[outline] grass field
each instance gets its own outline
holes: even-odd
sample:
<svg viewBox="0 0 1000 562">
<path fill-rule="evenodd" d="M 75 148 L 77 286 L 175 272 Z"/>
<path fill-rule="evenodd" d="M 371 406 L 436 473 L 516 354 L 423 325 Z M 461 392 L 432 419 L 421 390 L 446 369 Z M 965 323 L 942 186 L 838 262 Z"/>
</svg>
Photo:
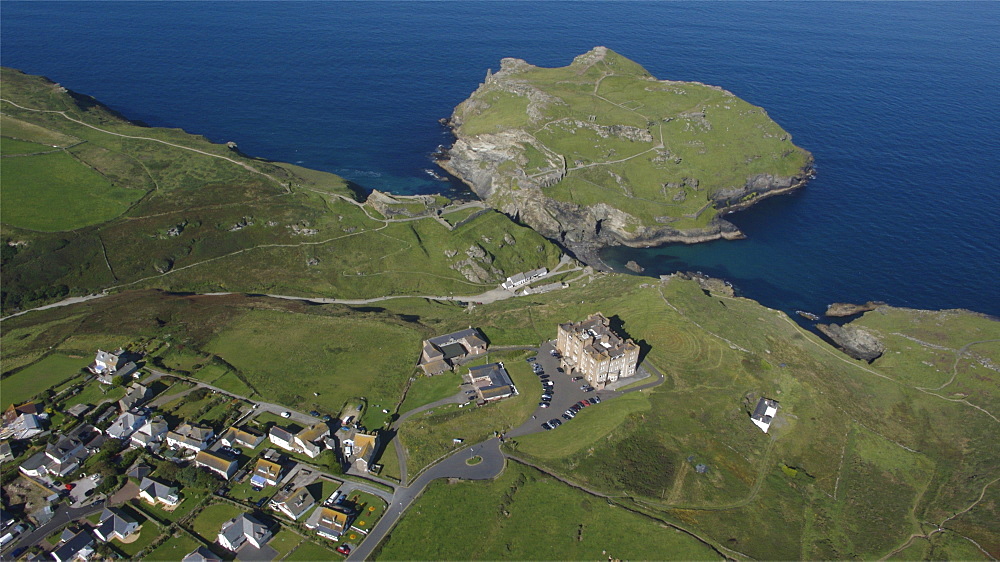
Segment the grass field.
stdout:
<svg viewBox="0 0 1000 562">
<path fill-rule="evenodd" d="M 4 407 L 12 403 L 19 404 L 65 380 L 79 375 L 80 369 L 86 367 L 89 362 L 85 359 L 64 355 L 57 353 L 52 353 L 37 362 L 30 365 L 13 374 L 2 379 L 3 397 Z"/>
<path fill-rule="evenodd" d="M 494 481 L 448 483 L 440 480 L 432 483 L 392 532 L 376 557 L 381 560 L 493 560 L 505 559 L 532 560 L 595 560 L 610 557 L 621 560 L 651 560 L 672 559 L 693 560 L 716 559 L 720 556 L 691 537 L 662 526 L 659 522 L 624 510 L 515 463 L 511 463 L 503 474 Z M 461 533 L 441 532 L 453 528 L 464 529 Z"/>
<path fill-rule="evenodd" d="M 215 541 L 220 531 L 223 524 L 244 511 L 228 503 L 221 503 L 210 503 L 196 516 L 189 523 L 191 530 L 210 544 Z"/>
<path fill-rule="evenodd" d="M 102 223 L 119 215 L 144 194 L 143 191 L 113 186 L 102 176 L 64 152 L 4 159 L 4 186 L 0 203 L 5 209 L 3 222 L 19 228 L 47 232 L 74 230 L 85 226 Z"/>
<path fill-rule="evenodd" d="M 0 138 L 0 155 L 14 155 L 29 154 L 46 151 L 52 151 L 53 147 L 40 144 L 11 138 L 5 136 Z"/>
<path fill-rule="evenodd" d="M 302 543 L 284 559 L 284 560 L 307 562 L 314 562 L 318 560 L 329 560 L 336 559 L 337 554 L 331 549 L 316 543 L 325 539 L 318 537 L 314 537 L 313 540 L 308 540 Z"/>
<path fill-rule="evenodd" d="M 199 542 L 185 533 L 179 532 L 177 535 L 168 539 L 155 548 L 150 554 L 145 557 L 145 560 L 160 562 L 167 562 L 176 561 L 181 559 L 192 552 L 201 545 Z"/>
<path fill-rule="evenodd" d="M 440 375 L 430 377 L 426 376 L 419 376 L 411 385 L 407 393 L 406 398 L 398 410 L 401 414 L 435 401 L 455 395 L 459 391 L 462 379 L 458 372 L 447 372 Z"/>
<path fill-rule="evenodd" d="M 305 538 L 290 530 L 282 528 L 276 532 L 273 536 L 266 544 L 275 550 L 278 555 L 277 560 L 280 560 L 303 541 Z"/>
</svg>

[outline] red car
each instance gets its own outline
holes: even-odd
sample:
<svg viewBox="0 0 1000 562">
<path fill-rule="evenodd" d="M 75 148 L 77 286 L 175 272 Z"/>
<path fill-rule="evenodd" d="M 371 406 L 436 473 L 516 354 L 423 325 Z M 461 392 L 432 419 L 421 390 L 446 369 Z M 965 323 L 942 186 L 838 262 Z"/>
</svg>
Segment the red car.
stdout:
<svg viewBox="0 0 1000 562">
<path fill-rule="evenodd" d="M 344 544 L 344 545 L 337 546 L 336 551 L 344 555 L 348 555 L 351 551 L 351 549 L 349 545 Z"/>
</svg>

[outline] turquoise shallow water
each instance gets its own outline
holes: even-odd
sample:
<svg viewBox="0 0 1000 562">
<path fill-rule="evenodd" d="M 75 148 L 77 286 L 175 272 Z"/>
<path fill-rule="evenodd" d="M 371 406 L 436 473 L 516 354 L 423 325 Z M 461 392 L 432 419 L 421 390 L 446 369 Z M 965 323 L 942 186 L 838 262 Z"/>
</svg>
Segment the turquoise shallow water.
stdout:
<svg viewBox="0 0 1000 562">
<path fill-rule="evenodd" d="M 816 157 L 818 178 L 797 194 L 770 200 L 730 218 L 749 236 L 748 240 L 634 251 L 608 250 L 607 260 L 620 263 L 634 258 L 651 273 L 696 269 L 730 278 L 747 295 L 775 308 L 821 311 L 828 302 L 879 299 L 897 305 L 924 308 L 964 307 L 1000 315 L 997 281 L 1000 259 L 1000 184 L 992 170 L 1000 150 L 1000 98 L 994 90 L 1000 76 L 1000 3 L 589 3 L 411 2 L 396 3 L 4 2 L 0 19 L 0 63 L 47 76 L 150 125 L 180 127 L 216 141 L 236 141 L 245 153 L 336 172 L 366 187 L 405 193 L 463 190 L 462 185 L 437 182 L 424 172 L 437 145 L 452 140 L 437 122 L 470 93 L 503 56 L 515 56 L 543 66 L 559 66 L 596 45 L 605 45 L 643 64 L 655 77 L 717 84 L 762 107 Z"/>
</svg>

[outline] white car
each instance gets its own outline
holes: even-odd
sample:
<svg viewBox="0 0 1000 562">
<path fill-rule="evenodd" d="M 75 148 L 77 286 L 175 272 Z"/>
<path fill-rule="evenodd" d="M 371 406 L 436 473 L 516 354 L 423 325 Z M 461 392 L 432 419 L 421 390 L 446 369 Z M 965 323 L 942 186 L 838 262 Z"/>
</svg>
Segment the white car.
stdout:
<svg viewBox="0 0 1000 562">
<path fill-rule="evenodd" d="M 287 411 L 285 411 L 280 414 L 282 416 L 280 417 L 286 418 L 286 419 L 291 417 L 291 413 Z"/>
</svg>

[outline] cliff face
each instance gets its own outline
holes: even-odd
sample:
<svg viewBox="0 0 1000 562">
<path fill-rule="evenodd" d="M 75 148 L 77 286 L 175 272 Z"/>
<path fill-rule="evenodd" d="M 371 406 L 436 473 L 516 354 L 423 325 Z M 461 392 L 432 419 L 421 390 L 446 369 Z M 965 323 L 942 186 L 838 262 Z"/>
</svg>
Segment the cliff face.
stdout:
<svg viewBox="0 0 1000 562">
<path fill-rule="evenodd" d="M 569 67 L 543 70 L 518 59 L 503 59 L 500 72 L 489 75 L 472 96 L 457 107 L 448 122 L 457 139 L 438 164 L 467 183 L 487 203 L 584 257 L 605 245 L 651 246 L 676 242 L 691 243 L 724 238 L 741 238 L 742 234 L 720 215 L 745 207 L 771 195 L 788 192 L 804 184 L 811 173 L 811 155 L 791 144 L 790 137 L 767 117 L 765 112 L 718 88 L 695 83 L 657 81 L 636 64 L 600 46 L 574 60 Z"/>
</svg>

